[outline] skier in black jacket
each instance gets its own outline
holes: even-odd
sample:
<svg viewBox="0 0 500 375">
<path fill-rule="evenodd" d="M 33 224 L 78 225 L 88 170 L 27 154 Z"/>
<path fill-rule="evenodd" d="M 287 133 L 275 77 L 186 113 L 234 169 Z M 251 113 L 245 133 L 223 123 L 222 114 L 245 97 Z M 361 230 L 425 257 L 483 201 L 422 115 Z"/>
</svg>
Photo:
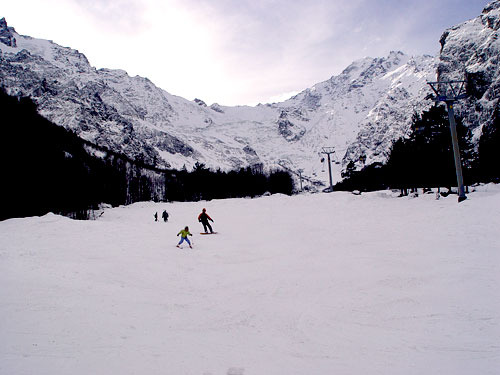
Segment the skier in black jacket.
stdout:
<svg viewBox="0 0 500 375">
<path fill-rule="evenodd" d="M 162 217 L 165 223 L 166 221 L 167 223 L 169 215 L 165 209 L 162 214 Z"/>
</svg>

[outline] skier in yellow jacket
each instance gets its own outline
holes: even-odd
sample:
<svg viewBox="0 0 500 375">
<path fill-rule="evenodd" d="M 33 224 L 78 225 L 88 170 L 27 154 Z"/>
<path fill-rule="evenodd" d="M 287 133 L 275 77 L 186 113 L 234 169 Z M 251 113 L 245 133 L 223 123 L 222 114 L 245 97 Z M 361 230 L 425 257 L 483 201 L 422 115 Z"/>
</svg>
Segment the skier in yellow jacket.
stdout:
<svg viewBox="0 0 500 375">
<path fill-rule="evenodd" d="M 181 235 L 181 239 L 179 243 L 175 246 L 179 247 L 185 241 L 187 242 L 190 248 L 192 248 L 191 242 L 189 241 L 188 236 L 192 236 L 192 235 L 189 231 L 189 229 L 187 225 L 186 227 L 177 234 L 177 236 Z"/>
</svg>

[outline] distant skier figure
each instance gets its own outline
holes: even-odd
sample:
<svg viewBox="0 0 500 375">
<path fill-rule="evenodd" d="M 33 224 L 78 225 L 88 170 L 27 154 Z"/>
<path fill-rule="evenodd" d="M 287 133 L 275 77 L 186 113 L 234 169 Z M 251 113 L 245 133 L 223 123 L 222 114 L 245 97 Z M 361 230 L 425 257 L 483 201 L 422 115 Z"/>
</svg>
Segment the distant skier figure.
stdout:
<svg viewBox="0 0 500 375">
<path fill-rule="evenodd" d="M 165 223 L 166 221 L 167 223 L 169 215 L 165 209 L 162 214 L 162 217 Z"/>
<path fill-rule="evenodd" d="M 202 223 L 204 228 L 205 233 L 208 233 L 207 228 L 207 226 L 210 231 L 210 233 L 214 233 L 212 228 L 210 224 L 209 225 L 209 220 L 213 222 L 214 222 L 212 218 L 206 213 L 206 209 L 204 208 L 203 207 L 202 212 L 198 217 L 198 221 Z"/>
<path fill-rule="evenodd" d="M 179 246 L 185 241 L 187 242 L 190 248 L 192 248 L 191 242 L 189 241 L 188 236 L 192 236 L 192 235 L 189 231 L 189 229 L 187 225 L 186 227 L 177 234 L 177 236 L 181 235 L 181 239 L 179 243 L 175 246 L 177 247 L 181 247 Z"/>
<path fill-rule="evenodd" d="M 158 220 L 158 214 L 159 213 L 155 212 L 154 217 L 155 218 L 155 222 L 159 221 Z"/>
</svg>

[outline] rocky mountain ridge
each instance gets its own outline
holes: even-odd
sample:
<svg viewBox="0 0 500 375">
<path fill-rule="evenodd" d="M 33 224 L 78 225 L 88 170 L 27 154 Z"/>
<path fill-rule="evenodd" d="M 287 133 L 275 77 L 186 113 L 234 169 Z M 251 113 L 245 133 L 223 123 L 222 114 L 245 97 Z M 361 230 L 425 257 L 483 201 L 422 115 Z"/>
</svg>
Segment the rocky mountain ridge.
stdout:
<svg viewBox="0 0 500 375">
<path fill-rule="evenodd" d="M 426 82 L 438 79 L 457 79 L 465 75 L 470 89 L 474 94 L 461 104 L 459 112 L 478 135 L 483 124 L 487 124 L 498 105 L 499 82 L 498 61 L 498 33 L 500 0 L 487 5 L 481 16 L 445 31 L 441 40 L 442 48 L 440 56 L 409 56 L 401 52 L 392 52 L 384 58 L 365 58 L 354 62 L 340 74 L 316 85 L 281 103 L 263 104 L 253 107 L 243 106 L 229 107 L 213 104 L 209 106 L 201 99 L 189 101 L 160 89 L 146 78 L 130 76 L 123 70 L 95 69 L 81 52 L 47 41 L 19 35 L 4 19 L 0 20 L 0 83 L 10 94 L 29 96 L 38 104 L 40 113 L 55 123 L 72 130 L 85 139 L 153 165 L 174 168 L 191 167 L 198 161 L 212 168 L 225 170 L 257 165 L 267 168 L 284 167 L 292 171 L 302 170 L 305 176 L 326 182 L 328 169 L 320 161 L 322 147 L 334 147 L 336 151 L 334 169 L 335 179 L 339 181 L 341 170 L 351 159 L 359 163 L 360 155 L 366 155 L 366 163 L 385 161 L 393 141 L 407 133 L 414 113 L 419 113 L 432 105 L 432 101 L 423 99 L 431 92 Z"/>
<path fill-rule="evenodd" d="M 480 16 L 449 29 L 444 32 L 440 40 L 441 47 L 437 72 L 439 81 L 466 80 L 468 98 L 456 103 L 457 115 L 464 119 L 464 123 L 472 129 L 476 139 L 480 136 L 482 128 L 492 124 L 494 116 L 500 116 L 500 42 L 499 38 L 500 18 L 500 1 L 496 0 L 487 5 Z"/>
</svg>

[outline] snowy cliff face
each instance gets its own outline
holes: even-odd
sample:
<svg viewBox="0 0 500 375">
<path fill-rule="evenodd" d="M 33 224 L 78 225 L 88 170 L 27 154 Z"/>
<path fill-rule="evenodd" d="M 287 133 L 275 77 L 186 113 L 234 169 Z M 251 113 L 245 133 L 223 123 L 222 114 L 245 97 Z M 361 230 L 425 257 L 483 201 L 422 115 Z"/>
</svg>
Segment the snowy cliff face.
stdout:
<svg viewBox="0 0 500 375">
<path fill-rule="evenodd" d="M 340 74 L 305 91 L 285 103 L 301 111 L 305 109 L 313 113 L 314 132 L 307 132 L 308 142 L 320 147 L 328 144 L 340 151 L 337 156 L 341 158 L 344 166 L 350 159 L 358 163 L 361 155 L 367 156 L 366 163 L 385 161 L 390 147 L 393 141 L 406 133 L 410 125 L 413 114 L 421 111 L 432 104 L 424 99 L 429 92 L 426 82 L 435 79 L 436 58 L 429 56 L 410 57 L 401 52 L 391 52 L 386 58 L 367 58 L 354 62 Z"/>
<path fill-rule="evenodd" d="M 85 56 L 77 51 L 59 46 L 49 41 L 20 36 L 13 32 L 17 45 L 0 44 L 1 51 L 0 66 L 0 83 L 10 94 L 31 96 L 38 105 L 40 113 L 55 123 L 73 131 L 83 138 L 135 158 L 143 159 L 150 163 L 160 159 L 157 149 L 173 150 L 185 154 L 193 153 L 190 148 L 174 137 L 162 136 L 161 132 L 149 126 L 141 126 L 142 122 L 148 123 L 152 116 L 159 122 L 167 122 L 173 111 L 165 97 L 163 92 L 146 79 L 138 77 L 129 77 L 124 71 L 97 70 L 91 66 Z M 162 140 L 161 145 L 154 144 L 155 137 Z M 151 106 L 155 108 L 154 112 L 150 111 Z"/>
<path fill-rule="evenodd" d="M 440 41 L 442 46 L 438 68 L 438 79 L 443 81 L 454 80 L 466 80 L 468 98 L 457 103 L 456 107 L 459 116 L 463 117 L 464 121 L 474 132 L 476 139 L 480 134 L 482 127 L 491 124 L 494 112 L 499 111 L 500 83 L 500 72 L 499 68 L 500 54 L 499 30 L 500 26 L 500 1 L 496 0 L 487 5 L 481 15 L 476 18 L 444 31 Z"/>
<path fill-rule="evenodd" d="M 15 30 L 12 28 L 7 26 L 7 24 L 5 18 L 1 18 L 3 19 L 0 19 L 0 43 L 2 43 L 8 46 L 12 47 L 16 47 L 17 45 L 16 40 L 14 36 Z"/>
<path fill-rule="evenodd" d="M 93 68 L 82 53 L 47 41 L 19 35 L 3 21 L 0 25 L 0 85 L 5 87 L 10 94 L 31 96 L 38 105 L 40 113 L 57 124 L 73 130 L 83 138 L 124 153 L 128 156 L 161 166 L 176 168 L 190 167 L 198 161 L 212 168 L 231 169 L 260 164 L 269 169 L 280 165 L 295 171 L 303 169 L 303 175 L 312 179 L 327 182 L 328 167 L 320 163 L 321 147 L 335 147 L 336 153 L 333 171 L 338 181 L 342 167 L 350 160 L 356 161 L 359 167 L 359 155 L 367 155 L 366 163 L 385 160 L 392 141 L 407 132 L 413 114 L 421 111 L 433 103 L 423 99 L 430 92 L 426 81 L 436 79 L 437 58 L 427 56 L 410 57 L 400 52 L 392 52 L 385 58 L 364 58 L 353 63 L 340 74 L 316 85 L 283 102 L 249 107 L 245 106 L 227 107 L 214 104 L 208 106 L 200 99 L 191 101 L 172 95 L 157 87 L 150 80 L 138 76 L 130 77 L 125 71 Z"/>
</svg>

